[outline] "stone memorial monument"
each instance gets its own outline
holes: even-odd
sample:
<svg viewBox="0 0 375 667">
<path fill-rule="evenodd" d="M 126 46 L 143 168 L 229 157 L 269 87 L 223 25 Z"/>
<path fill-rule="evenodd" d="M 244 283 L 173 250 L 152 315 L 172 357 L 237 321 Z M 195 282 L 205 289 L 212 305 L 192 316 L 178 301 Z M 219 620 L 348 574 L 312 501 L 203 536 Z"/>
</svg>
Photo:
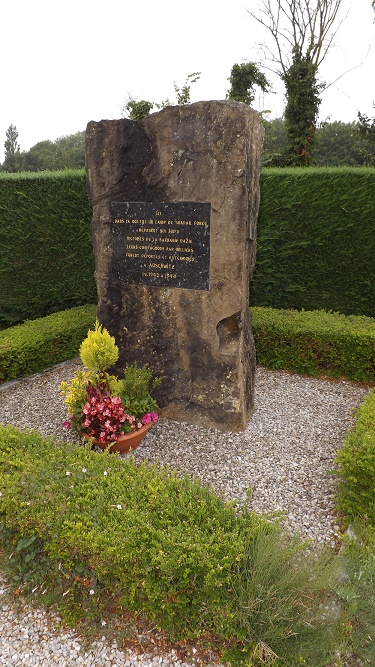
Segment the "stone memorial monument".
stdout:
<svg viewBox="0 0 375 667">
<path fill-rule="evenodd" d="M 92 234 L 96 265 L 99 322 L 115 337 L 121 355 L 116 370 L 119 376 L 126 363 L 148 363 L 155 374 L 165 376 L 156 394 L 163 417 L 229 431 L 241 431 L 247 426 L 253 410 L 255 352 L 249 313 L 249 282 L 254 268 L 256 228 L 259 200 L 259 176 L 263 129 L 259 116 L 245 104 L 229 101 L 214 101 L 167 108 L 140 121 L 122 120 L 89 122 L 86 132 L 86 163 L 88 190 L 93 209 Z"/>
</svg>

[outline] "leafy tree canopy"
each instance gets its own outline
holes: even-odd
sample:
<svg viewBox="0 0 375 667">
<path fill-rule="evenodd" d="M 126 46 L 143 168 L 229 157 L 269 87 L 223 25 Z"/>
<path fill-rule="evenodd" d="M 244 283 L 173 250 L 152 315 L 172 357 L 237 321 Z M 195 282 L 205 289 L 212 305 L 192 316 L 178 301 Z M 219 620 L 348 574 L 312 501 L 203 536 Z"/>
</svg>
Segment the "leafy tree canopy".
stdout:
<svg viewBox="0 0 375 667">
<path fill-rule="evenodd" d="M 1 169 L 4 171 L 31 171 L 54 170 L 62 170 L 68 168 L 82 168 L 85 164 L 85 132 L 83 131 L 74 134 L 61 137 L 57 139 L 53 142 L 49 140 L 45 140 L 37 143 L 28 151 L 16 152 L 14 154 L 16 161 L 12 170 L 11 165 L 6 152 L 6 157 Z"/>
<path fill-rule="evenodd" d="M 358 117 L 359 121 L 358 122 L 359 131 L 362 137 L 367 140 L 367 145 L 365 153 L 365 162 L 367 166 L 375 166 L 375 117 L 371 118 L 366 115 L 359 112 Z M 373 4 L 375 9 L 375 0 L 374 0 Z M 375 104 L 374 107 L 375 110 Z"/>
<path fill-rule="evenodd" d="M 375 164 L 368 161 L 371 149 L 374 157 L 375 149 L 375 143 L 361 134 L 359 123 L 355 122 L 348 123 L 326 120 L 317 127 L 315 134 L 315 142 L 312 151 L 311 164 L 315 166 L 370 166 Z M 284 118 L 277 118 L 272 120 L 264 121 L 265 129 L 265 137 L 262 158 L 262 166 L 285 166 L 285 156 L 287 149 L 287 135 Z"/>
</svg>

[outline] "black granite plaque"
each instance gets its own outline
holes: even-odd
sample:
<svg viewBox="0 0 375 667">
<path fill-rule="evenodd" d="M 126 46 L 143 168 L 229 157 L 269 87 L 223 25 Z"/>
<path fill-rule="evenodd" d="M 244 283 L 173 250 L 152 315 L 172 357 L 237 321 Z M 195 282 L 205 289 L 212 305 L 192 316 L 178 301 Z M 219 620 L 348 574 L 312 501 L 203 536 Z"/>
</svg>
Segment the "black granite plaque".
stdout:
<svg viewBox="0 0 375 667">
<path fill-rule="evenodd" d="M 116 276 L 121 280 L 128 283 L 200 290 L 209 290 L 210 254 L 210 203 L 180 202 L 163 203 L 135 202 L 125 202 L 113 201 L 111 205 L 112 220 L 111 225 L 113 256 L 113 269 Z"/>
</svg>

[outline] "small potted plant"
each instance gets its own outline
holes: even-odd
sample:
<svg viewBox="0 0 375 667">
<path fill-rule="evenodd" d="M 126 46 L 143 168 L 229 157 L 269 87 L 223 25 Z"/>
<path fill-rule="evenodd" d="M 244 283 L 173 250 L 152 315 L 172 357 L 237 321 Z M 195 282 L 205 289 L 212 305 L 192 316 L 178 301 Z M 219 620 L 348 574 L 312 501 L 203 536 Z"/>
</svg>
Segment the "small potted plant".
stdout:
<svg viewBox="0 0 375 667">
<path fill-rule="evenodd" d="M 62 382 L 59 387 L 67 407 L 68 419 L 63 423 L 67 429 L 72 428 L 86 440 L 93 440 L 93 443 L 103 449 L 110 447 L 110 451 L 127 452 L 136 448 L 140 443 L 153 423 L 158 420 L 157 405 L 150 392 L 161 382 L 161 378 L 154 378 L 147 364 L 141 367 L 136 363 L 125 367 L 123 380 L 106 372 L 118 359 L 118 348 L 113 337 L 96 320 L 95 329 L 89 331 L 80 348 L 80 358 L 85 369 L 76 371 L 70 382 Z"/>
</svg>

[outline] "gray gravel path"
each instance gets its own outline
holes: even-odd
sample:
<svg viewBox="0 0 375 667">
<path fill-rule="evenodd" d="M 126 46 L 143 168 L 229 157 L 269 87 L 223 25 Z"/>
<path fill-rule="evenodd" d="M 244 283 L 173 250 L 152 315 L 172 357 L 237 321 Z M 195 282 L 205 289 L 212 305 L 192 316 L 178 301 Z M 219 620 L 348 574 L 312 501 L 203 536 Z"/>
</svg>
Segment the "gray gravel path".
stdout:
<svg viewBox="0 0 375 667">
<path fill-rule="evenodd" d="M 311 538 L 315 544 L 326 543 L 334 545 L 338 532 L 334 514 L 335 478 L 327 472 L 332 469 L 335 453 L 341 446 L 345 431 L 353 424 L 353 413 L 370 389 L 345 381 L 332 381 L 302 377 L 282 371 L 272 371 L 258 367 L 256 379 L 256 411 L 245 432 L 240 434 L 226 433 L 162 419 L 154 426 L 134 454 L 137 460 L 146 459 L 170 465 L 182 473 L 196 474 L 228 499 L 237 499 L 240 504 L 245 501 L 247 489 L 252 488 L 251 508 L 260 512 L 283 512 L 285 529 L 292 533 L 297 531 L 305 538 Z M 136 665 L 177 664 L 177 656 L 137 656 L 119 651 L 117 647 L 101 642 L 85 655 L 74 633 L 55 632 L 47 627 L 44 611 L 27 610 L 18 617 L 8 603 L 1 609 L 0 632 L 0 665 L 46 667 L 50 665 L 94 667 L 119 667 Z M 64 405 L 57 389 L 61 381 L 69 379 L 80 362 L 74 359 L 39 375 L 0 386 L 0 422 L 24 428 L 34 428 L 47 436 L 53 434 L 63 441 L 75 441 L 75 434 L 67 433 L 62 426 L 65 416 Z"/>
</svg>

